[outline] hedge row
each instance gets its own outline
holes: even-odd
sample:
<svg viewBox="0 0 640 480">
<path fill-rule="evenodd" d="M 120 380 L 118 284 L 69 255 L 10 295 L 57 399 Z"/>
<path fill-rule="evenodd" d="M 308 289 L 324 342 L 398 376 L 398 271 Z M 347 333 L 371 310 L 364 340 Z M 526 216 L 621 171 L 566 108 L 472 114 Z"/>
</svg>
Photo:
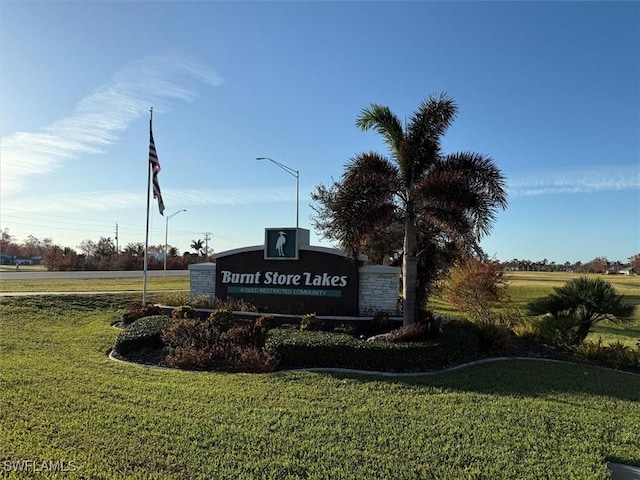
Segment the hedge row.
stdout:
<svg viewBox="0 0 640 480">
<path fill-rule="evenodd" d="M 455 323 L 449 323 L 440 337 L 435 340 L 407 343 L 370 342 L 345 334 L 311 331 L 302 331 L 292 328 L 278 328 L 270 331 L 265 344 L 266 349 L 280 359 L 280 368 L 325 367 L 335 367 L 385 371 L 412 371 L 433 369 L 475 358 L 478 354 L 478 338 L 469 329 Z"/>
</svg>

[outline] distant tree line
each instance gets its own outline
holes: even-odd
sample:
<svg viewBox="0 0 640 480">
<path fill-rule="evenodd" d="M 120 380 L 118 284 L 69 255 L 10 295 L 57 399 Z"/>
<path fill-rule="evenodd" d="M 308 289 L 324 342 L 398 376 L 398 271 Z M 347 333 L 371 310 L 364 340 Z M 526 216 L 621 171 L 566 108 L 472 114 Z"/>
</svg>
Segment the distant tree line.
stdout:
<svg viewBox="0 0 640 480">
<path fill-rule="evenodd" d="M 636 272 L 640 272 L 640 253 L 630 256 L 626 262 L 618 261 L 611 261 L 604 257 L 597 257 L 585 263 L 578 261 L 574 263 L 569 262 L 559 263 L 545 259 L 538 261 L 534 261 L 523 259 L 513 259 L 500 263 L 505 271 L 531 271 L 554 272 L 596 273 L 617 273 L 624 268 L 631 267 Z"/>
<path fill-rule="evenodd" d="M 128 270 L 142 270 L 144 265 L 144 243 L 140 242 L 129 243 L 121 250 L 117 248 L 114 240 L 110 237 L 101 237 L 97 242 L 89 239 L 83 240 L 76 248 L 66 247 L 55 244 L 51 238 L 40 239 L 30 234 L 22 243 L 18 243 L 7 228 L 0 233 L 0 252 L 3 256 L 3 263 L 18 263 L 23 259 L 39 259 L 46 270 L 53 271 L 111 270 L 119 271 Z M 176 247 L 168 246 L 167 253 L 167 269 L 174 270 L 186 269 L 189 264 L 198 263 L 212 260 L 212 250 L 205 248 L 202 240 L 194 240 L 191 245 L 195 252 L 186 252 L 181 255 Z M 150 245 L 148 251 L 148 270 L 164 269 L 164 245 Z"/>
<path fill-rule="evenodd" d="M 0 254 L 23 258 L 41 258 L 41 262 L 47 270 L 55 271 L 76 270 L 139 270 L 143 268 L 144 255 L 144 246 L 142 242 L 129 243 L 120 251 L 116 251 L 115 241 L 109 237 L 101 237 L 97 242 L 87 239 L 82 241 L 75 249 L 57 245 L 49 238 L 40 239 L 31 234 L 19 244 L 6 228 L 0 234 Z M 573 272 L 578 273 L 613 273 L 623 268 L 632 267 L 636 273 L 640 272 L 640 252 L 628 258 L 626 262 L 609 260 L 605 257 L 597 257 L 585 263 L 580 261 L 559 263 L 545 259 L 536 261 L 516 258 L 499 263 L 505 271 Z M 382 229 L 363 249 L 363 253 L 367 254 L 371 263 L 386 264 L 397 264 L 399 253 L 392 257 L 387 257 L 390 249 L 399 247 L 394 242 L 401 234 L 390 229 Z M 169 245 L 167 252 L 167 270 L 187 269 L 189 264 L 213 260 L 213 250 L 207 247 L 202 239 L 192 240 L 190 247 L 195 251 L 180 254 L 178 249 Z M 164 245 L 149 246 L 149 269 L 164 269 Z"/>
</svg>

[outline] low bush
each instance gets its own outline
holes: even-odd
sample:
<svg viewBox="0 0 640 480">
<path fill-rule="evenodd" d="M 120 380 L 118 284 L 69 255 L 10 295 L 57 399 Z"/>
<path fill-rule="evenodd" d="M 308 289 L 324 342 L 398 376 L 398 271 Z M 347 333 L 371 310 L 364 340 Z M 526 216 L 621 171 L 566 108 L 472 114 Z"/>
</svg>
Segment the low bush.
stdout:
<svg viewBox="0 0 640 480">
<path fill-rule="evenodd" d="M 478 338 L 480 351 L 486 353 L 507 353 L 513 350 L 512 331 L 508 326 L 497 322 L 473 322 L 473 328 Z"/>
<path fill-rule="evenodd" d="M 227 310 L 216 310 L 205 320 L 186 318 L 174 318 L 165 327 L 162 337 L 167 346 L 168 351 L 166 359 L 170 365 L 187 369 L 253 372 L 262 372 L 273 371 L 278 364 L 276 356 L 264 350 L 265 331 L 253 325 L 243 325 L 237 323 L 232 313 Z"/>
<path fill-rule="evenodd" d="M 599 338 L 597 342 L 587 340 L 576 346 L 571 347 L 571 351 L 579 357 L 596 364 L 635 371 L 640 371 L 640 347 L 633 348 L 619 342 L 615 342 L 608 345 L 603 345 L 602 338 Z"/>
<path fill-rule="evenodd" d="M 400 327 L 384 334 L 378 335 L 369 340 L 392 342 L 390 343 L 413 342 L 422 341 L 431 337 L 429 324 L 420 322 Z"/>
<path fill-rule="evenodd" d="M 275 325 L 275 321 L 273 316 L 269 315 L 262 315 L 255 320 L 255 327 L 260 329 L 264 329 L 265 331 L 274 327 Z"/>
<path fill-rule="evenodd" d="M 113 349 L 118 354 L 125 356 L 131 353 L 141 351 L 158 349 L 163 347 L 162 334 L 163 329 L 170 322 L 170 317 L 163 315 L 155 315 L 138 319 L 120 332 L 115 341 Z"/>
<path fill-rule="evenodd" d="M 346 334 L 279 328 L 273 329 L 268 333 L 265 347 L 270 353 L 279 357 L 281 368 L 307 367 L 338 367 L 371 370 L 394 371 L 408 371 L 427 370 L 469 360 L 476 357 L 478 353 L 478 340 L 472 331 L 459 322 L 451 322 L 444 327 L 442 334 L 437 340 L 409 343 L 369 342 L 358 339 Z"/>
<path fill-rule="evenodd" d="M 186 318 L 195 319 L 199 317 L 196 311 L 192 306 L 188 305 L 181 305 L 172 310 L 171 317 L 174 319 Z"/>
<path fill-rule="evenodd" d="M 354 326 L 347 324 L 341 324 L 335 327 L 334 326 L 333 332 L 336 333 L 340 333 L 350 335 L 352 336 L 356 334 L 357 330 Z"/>
<path fill-rule="evenodd" d="M 623 368 L 631 370 L 636 372 L 640 372 L 640 345 L 634 349 L 630 349 L 621 353 L 620 357 L 620 361 L 619 365 Z"/>
<path fill-rule="evenodd" d="M 392 322 L 388 313 L 378 311 L 380 312 L 376 312 L 371 321 L 371 325 L 373 333 L 382 333 L 387 332 L 391 330 L 393 326 L 393 322 Z"/>
<path fill-rule="evenodd" d="M 525 318 L 520 321 L 514 325 L 511 329 L 515 337 L 526 344 L 532 344 L 538 342 L 540 338 L 540 332 L 539 323 L 531 319 L 527 319 Z"/>
<path fill-rule="evenodd" d="M 135 301 L 130 303 L 128 311 L 123 315 L 122 320 L 124 325 L 129 325 L 135 321 L 141 318 L 155 315 L 159 315 L 162 313 L 160 308 L 156 305 L 147 303 L 146 305 L 139 301 Z"/>
<path fill-rule="evenodd" d="M 539 320 L 538 327 L 540 337 L 543 342 L 549 343 L 557 346 L 564 347 L 571 345 L 578 329 L 578 324 L 575 319 L 569 316 L 557 316 L 545 315 Z"/>
<path fill-rule="evenodd" d="M 239 322 L 237 320 L 230 309 L 214 309 L 208 317 L 208 321 L 214 326 L 222 332 L 229 330 L 233 326 Z"/>
<path fill-rule="evenodd" d="M 236 299 L 226 298 L 228 299 L 213 298 L 207 295 L 193 296 L 183 292 L 170 292 L 162 295 L 162 302 L 166 305 L 188 305 L 194 308 L 209 309 L 224 309 L 233 311 L 256 312 L 258 307 L 242 299 Z"/>
<path fill-rule="evenodd" d="M 315 313 L 307 314 L 302 316 L 300 324 L 300 330 L 305 331 L 320 331 L 324 330 L 324 323 L 317 317 Z"/>
</svg>

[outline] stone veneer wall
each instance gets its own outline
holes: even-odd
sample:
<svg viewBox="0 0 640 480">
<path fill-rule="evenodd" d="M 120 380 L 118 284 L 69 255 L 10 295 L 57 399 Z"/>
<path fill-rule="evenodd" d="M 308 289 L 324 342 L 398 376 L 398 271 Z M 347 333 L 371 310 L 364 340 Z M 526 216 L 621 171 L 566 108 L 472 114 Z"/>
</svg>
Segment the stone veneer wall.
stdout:
<svg viewBox="0 0 640 480">
<path fill-rule="evenodd" d="M 398 310 L 398 304 L 400 280 L 400 268 L 387 266 L 373 265 L 359 268 L 359 309 L 360 315 L 372 315 L 378 312 L 383 312 L 391 314 L 396 314 Z"/>
<path fill-rule="evenodd" d="M 190 296 L 194 297 L 201 296 L 208 296 L 211 298 L 215 297 L 216 265 L 215 263 L 205 262 L 207 263 L 191 264 L 188 266 L 190 279 Z"/>
<path fill-rule="evenodd" d="M 393 314 L 397 313 L 400 279 L 400 268 L 376 265 L 374 266 L 364 266 L 359 269 L 359 311 L 361 315 L 372 315 L 378 312 Z M 216 264 L 212 263 L 189 264 L 190 284 L 190 295 L 215 297 L 215 286 Z"/>
</svg>

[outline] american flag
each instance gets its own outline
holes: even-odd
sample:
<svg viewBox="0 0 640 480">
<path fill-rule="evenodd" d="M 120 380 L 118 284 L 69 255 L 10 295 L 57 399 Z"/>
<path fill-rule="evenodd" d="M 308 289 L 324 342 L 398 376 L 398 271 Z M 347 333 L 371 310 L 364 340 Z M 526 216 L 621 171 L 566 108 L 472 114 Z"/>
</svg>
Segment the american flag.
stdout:
<svg viewBox="0 0 640 480">
<path fill-rule="evenodd" d="M 165 209 L 157 176 L 160 171 L 161 171 L 161 167 L 158 159 L 154 141 L 152 129 L 151 120 L 150 121 L 150 133 L 149 156 L 149 161 L 151 169 L 153 173 L 153 177 L 152 181 L 153 185 L 153 195 L 158 201 L 158 205 L 160 214 L 163 215 L 164 209 Z"/>
</svg>

